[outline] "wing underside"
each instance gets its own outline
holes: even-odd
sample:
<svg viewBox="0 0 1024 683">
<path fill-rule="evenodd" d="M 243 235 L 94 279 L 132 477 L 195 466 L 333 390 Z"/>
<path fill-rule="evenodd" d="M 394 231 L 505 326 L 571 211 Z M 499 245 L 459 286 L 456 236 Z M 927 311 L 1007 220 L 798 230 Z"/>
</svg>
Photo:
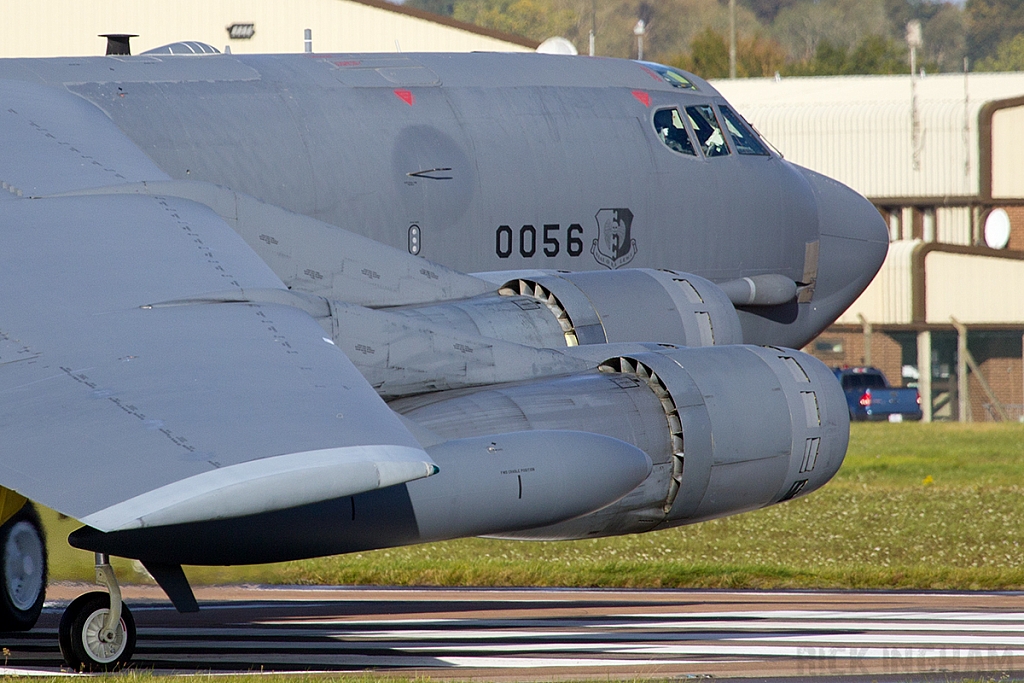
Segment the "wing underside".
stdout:
<svg viewBox="0 0 1024 683">
<path fill-rule="evenodd" d="M 298 307 L 247 301 L 246 290 L 286 290 L 279 279 L 210 208 L 181 198 L 97 195 L 46 199 L 13 199 L 0 202 L 2 265 L 0 274 L 0 431 L 3 441 L 0 484 L 104 530 L 244 515 L 347 495 L 429 475 L 435 470 L 428 456 L 316 322 Z M 229 303 L 202 303 L 204 293 L 236 292 Z"/>
</svg>

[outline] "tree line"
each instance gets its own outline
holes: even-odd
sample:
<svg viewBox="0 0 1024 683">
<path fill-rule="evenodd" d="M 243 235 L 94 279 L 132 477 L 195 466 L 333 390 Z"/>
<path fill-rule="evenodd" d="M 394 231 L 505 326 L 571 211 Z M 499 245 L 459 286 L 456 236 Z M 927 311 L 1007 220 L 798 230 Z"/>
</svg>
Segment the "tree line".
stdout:
<svg viewBox="0 0 1024 683">
<path fill-rule="evenodd" d="M 965 58 L 971 71 L 1024 70 L 1024 0 L 967 0 L 963 5 L 945 0 L 736 0 L 737 74 L 742 77 L 905 73 L 909 68 L 906 34 L 908 22 L 915 20 L 921 23 L 923 43 L 917 54 L 918 66 L 928 72 L 962 71 Z M 633 29 L 639 19 L 645 21 L 644 58 L 678 66 L 710 79 L 729 75 L 729 0 L 404 0 L 406 5 L 489 28 L 540 40 L 559 34 L 573 42 L 582 55 L 588 52 L 590 30 L 596 26 L 596 54 L 606 56 L 637 58 L 637 44 Z"/>
</svg>

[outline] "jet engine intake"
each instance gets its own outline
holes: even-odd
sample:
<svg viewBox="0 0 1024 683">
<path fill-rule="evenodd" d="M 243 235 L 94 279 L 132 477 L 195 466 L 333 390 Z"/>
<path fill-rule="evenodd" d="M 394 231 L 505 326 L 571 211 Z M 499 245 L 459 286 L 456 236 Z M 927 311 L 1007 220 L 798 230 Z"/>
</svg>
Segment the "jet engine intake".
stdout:
<svg viewBox="0 0 1024 683">
<path fill-rule="evenodd" d="M 389 309 L 394 313 L 420 319 L 468 334 L 484 336 L 537 347 L 556 348 L 619 342 L 657 342 L 694 347 L 742 343 L 742 333 L 738 316 L 729 295 L 711 281 L 692 274 L 648 269 L 628 269 L 590 272 L 518 271 L 488 273 L 483 276 L 499 285 L 497 293 L 433 305 Z"/>
<path fill-rule="evenodd" d="M 444 438 L 453 439 L 504 431 L 580 429 L 626 441 L 647 453 L 653 464 L 651 475 L 619 501 L 578 519 L 501 536 L 520 538 L 561 539 L 613 535 L 688 524 L 758 508 L 802 496 L 824 485 L 839 469 L 848 446 L 849 420 L 844 395 L 830 370 L 813 357 L 791 349 L 734 345 L 714 348 L 674 348 L 609 358 L 597 371 L 537 382 L 403 399 L 392 403 L 392 408 Z"/>
</svg>

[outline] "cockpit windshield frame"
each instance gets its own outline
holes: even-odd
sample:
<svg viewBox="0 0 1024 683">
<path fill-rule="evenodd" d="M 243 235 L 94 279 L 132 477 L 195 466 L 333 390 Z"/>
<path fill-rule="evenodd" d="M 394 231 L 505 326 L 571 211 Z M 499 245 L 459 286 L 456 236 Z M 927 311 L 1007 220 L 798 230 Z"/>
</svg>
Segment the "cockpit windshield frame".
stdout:
<svg viewBox="0 0 1024 683">
<path fill-rule="evenodd" d="M 640 65 L 655 74 L 671 86 L 677 88 L 699 92 L 700 89 L 689 79 L 685 73 L 678 69 L 658 63 L 638 60 L 633 60 Z"/>
<path fill-rule="evenodd" d="M 719 103 L 718 108 L 721 115 L 721 119 L 725 124 L 725 129 L 729 134 L 733 146 L 738 154 L 742 155 L 771 157 L 768 148 L 744 118 L 727 105 Z"/>
<path fill-rule="evenodd" d="M 685 118 L 677 106 L 659 108 L 653 113 L 652 122 L 656 134 L 665 147 L 676 153 L 696 158 L 698 156 L 693 141 L 693 136 L 685 122 Z"/>
<path fill-rule="evenodd" d="M 698 142 L 699 147 L 706 158 L 725 157 L 731 153 L 722 125 L 718 118 L 718 114 L 714 109 L 711 102 L 685 106 L 686 116 Z"/>
</svg>

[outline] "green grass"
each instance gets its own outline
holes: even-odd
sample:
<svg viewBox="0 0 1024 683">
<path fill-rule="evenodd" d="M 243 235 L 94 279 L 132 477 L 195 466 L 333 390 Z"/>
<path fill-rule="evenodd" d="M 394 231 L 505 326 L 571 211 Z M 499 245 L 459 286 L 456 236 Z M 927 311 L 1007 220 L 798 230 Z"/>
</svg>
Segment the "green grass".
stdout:
<svg viewBox="0 0 1024 683">
<path fill-rule="evenodd" d="M 282 564 L 239 568 L 187 568 L 190 578 L 197 583 L 244 582 L 318 584 L 784 588 L 1024 589 L 1024 424 L 881 424 L 854 424 L 848 457 L 837 477 L 822 490 L 804 498 L 751 513 L 682 528 L 632 536 L 559 543 L 506 542 L 484 539 L 469 539 Z M 78 524 L 49 513 L 44 517 L 50 533 L 52 578 L 92 580 L 91 555 L 69 549 L 63 540 Z M 124 581 L 145 580 L 130 562 L 122 562 L 117 568 Z"/>
</svg>

